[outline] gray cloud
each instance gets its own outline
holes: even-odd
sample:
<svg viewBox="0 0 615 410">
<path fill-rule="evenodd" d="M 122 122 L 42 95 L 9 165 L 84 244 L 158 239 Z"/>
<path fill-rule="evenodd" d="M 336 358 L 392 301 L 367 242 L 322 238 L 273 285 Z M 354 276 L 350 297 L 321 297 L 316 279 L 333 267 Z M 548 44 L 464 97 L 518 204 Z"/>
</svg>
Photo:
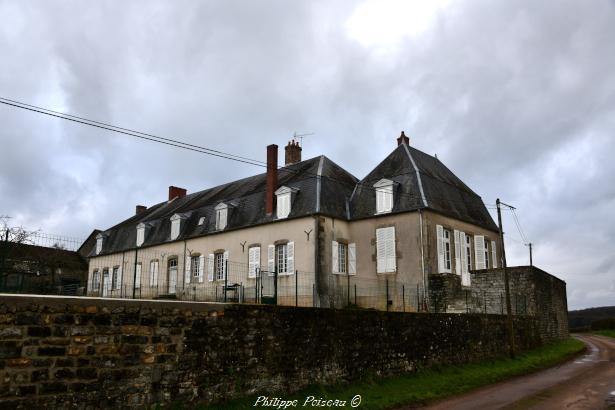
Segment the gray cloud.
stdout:
<svg viewBox="0 0 615 410">
<path fill-rule="evenodd" d="M 570 308 L 615 304 L 615 272 L 613 268 L 615 229 L 614 140 L 615 76 L 615 3 L 594 1 L 592 7 L 576 2 L 454 2 L 439 11 L 425 31 L 417 30 L 414 10 L 402 2 L 371 32 L 376 40 L 366 42 L 350 33 L 349 22 L 364 3 L 296 2 L 182 2 L 180 6 L 165 2 L 104 2 L 94 5 L 81 2 L 0 2 L 0 52 L 4 58 L 0 81 L 3 96 L 259 159 L 268 143 L 285 144 L 294 131 L 317 133 L 305 139 L 304 158 L 324 154 L 361 178 L 394 148 L 394 138 L 404 128 L 417 148 L 437 156 L 490 204 L 498 197 L 516 206 L 527 235 L 535 244 L 535 263 L 568 282 Z M 107 228 L 131 214 L 136 203 L 150 205 L 164 199 L 167 185 L 181 185 L 193 191 L 261 171 L 257 168 L 149 143 L 1 106 L 0 111 L 0 140 L 4 157 L 0 164 L 0 214 L 9 214 L 28 227 L 83 237 L 94 228 Z M 527 249 L 521 242 L 510 214 L 505 214 L 510 264 L 527 262 Z M 385 36 L 390 29 L 401 30 L 393 39 Z M 378 16 L 369 16 L 363 35 Z"/>
</svg>

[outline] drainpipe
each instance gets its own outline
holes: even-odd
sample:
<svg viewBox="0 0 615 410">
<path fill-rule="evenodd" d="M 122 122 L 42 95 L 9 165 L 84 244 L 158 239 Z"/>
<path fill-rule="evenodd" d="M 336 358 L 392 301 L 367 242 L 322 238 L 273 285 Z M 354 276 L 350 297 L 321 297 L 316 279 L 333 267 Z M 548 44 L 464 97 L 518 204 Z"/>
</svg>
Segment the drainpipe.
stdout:
<svg viewBox="0 0 615 410">
<path fill-rule="evenodd" d="M 419 209 L 419 219 L 420 235 L 421 257 L 421 264 L 423 280 L 423 287 L 425 294 L 425 300 L 427 297 L 426 276 L 425 269 L 424 250 L 423 227 L 423 218 L 422 211 L 423 210 Z"/>
<path fill-rule="evenodd" d="M 185 290 L 186 280 L 185 274 L 186 270 L 186 266 L 187 261 L 186 260 L 187 242 L 188 241 L 184 240 L 184 258 L 183 275 L 182 284 L 182 290 Z M 176 285 L 177 283 L 178 277 L 177 279 L 176 277 Z M 179 271 L 177 274 L 179 275 Z"/>
<path fill-rule="evenodd" d="M 138 254 L 138 248 L 135 248 L 135 258 L 133 276 L 133 286 L 132 299 L 135 299 L 136 297 L 136 278 L 137 272 L 138 258 L 137 260 Z"/>
<path fill-rule="evenodd" d="M 314 244 L 315 248 L 314 269 L 314 284 L 313 289 L 316 289 L 312 296 L 313 298 L 313 306 L 318 307 L 320 306 L 319 287 L 320 276 L 319 253 L 319 243 L 320 239 L 319 232 L 319 216 L 317 213 L 314 217 Z"/>
</svg>

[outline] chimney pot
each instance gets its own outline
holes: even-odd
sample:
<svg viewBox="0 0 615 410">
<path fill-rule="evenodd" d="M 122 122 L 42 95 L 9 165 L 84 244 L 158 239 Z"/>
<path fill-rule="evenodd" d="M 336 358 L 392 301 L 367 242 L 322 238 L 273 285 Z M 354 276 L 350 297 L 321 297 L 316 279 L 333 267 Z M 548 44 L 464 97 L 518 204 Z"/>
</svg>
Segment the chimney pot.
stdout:
<svg viewBox="0 0 615 410">
<path fill-rule="evenodd" d="M 276 144 L 267 145 L 267 163 L 266 186 L 265 209 L 267 215 L 271 215 L 273 213 L 275 198 L 275 192 L 277 188 L 278 178 L 277 174 L 278 168 L 278 147 Z"/>
<path fill-rule="evenodd" d="M 301 156 L 302 148 L 297 141 L 291 140 L 285 148 L 285 166 L 287 166 L 296 163 L 301 162 Z"/>
<path fill-rule="evenodd" d="M 135 214 L 137 215 L 147 210 L 147 207 L 142 205 L 136 205 L 136 209 Z"/>
<path fill-rule="evenodd" d="M 181 198 L 187 195 L 187 191 L 186 189 L 173 186 L 169 186 L 168 196 L 168 200 L 170 201 L 175 198 Z"/>
<path fill-rule="evenodd" d="M 404 131 L 401 131 L 401 133 L 400 137 L 397 138 L 398 146 L 402 144 L 402 143 L 408 145 L 409 145 L 409 138 L 405 135 Z"/>
</svg>

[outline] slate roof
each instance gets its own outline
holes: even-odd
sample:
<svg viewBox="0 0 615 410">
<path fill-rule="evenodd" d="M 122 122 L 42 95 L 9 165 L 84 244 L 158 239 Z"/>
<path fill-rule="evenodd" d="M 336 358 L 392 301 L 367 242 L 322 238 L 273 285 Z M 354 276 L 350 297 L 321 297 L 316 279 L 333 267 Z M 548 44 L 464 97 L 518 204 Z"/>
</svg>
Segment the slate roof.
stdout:
<svg viewBox="0 0 615 410">
<path fill-rule="evenodd" d="M 485 207 L 480 197 L 469 188 L 437 159 L 405 144 L 401 144 L 383 161 L 361 181 L 326 157 L 321 155 L 278 170 L 278 187 L 285 186 L 299 189 L 293 196 L 289 219 L 318 214 L 348 220 L 367 218 L 375 216 L 376 192 L 372 185 L 383 178 L 394 180 L 394 200 L 393 213 L 429 209 L 497 232 L 497 227 Z M 137 224 L 143 223 L 146 227 L 145 240 L 141 247 L 169 242 L 171 227 L 170 217 L 178 213 L 183 219 L 177 241 L 215 233 L 215 207 L 222 202 L 230 204 L 226 231 L 276 221 L 275 214 L 266 216 L 265 209 L 266 172 L 256 175 L 157 204 L 103 232 L 104 239 L 101 254 L 113 253 L 135 248 Z M 200 217 L 205 217 L 205 223 L 198 225 Z"/>
<path fill-rule="evenodd" d="M 232 205 L 229 210 L 226 231 L 272 222 L 276 220 L 275 215 L 265 215 L 265 204 L 266 173 L 260 174 L 187 195 L 185 197 L 159 203 L 107 230 L 101 233 L 104 237 L 102 250 L 99 255 L 113 253 L 135 248 L 137 224 L 144 223 L 146 228 L 144 246 L 169 242 L 171 227 L 170 217 L 178 213 L 183 219 L 177 241 L 217 232 L 215 226 L 215 207 L 222 202 Z M 285 186 L 299 190 L 293 195 L 291 211 L 287 219 L 302 217 L 316 213 L 346 220 L 346 204 L 358 179 L 324 156 L 320 156 L 278 169 L 278 187 Z M 205 223 L 198 225 L 200 217 L 205 217 Z"/>
<path fill-rule="evenodd" d="M 412 211 L 420 209 L 430 209 L 448 216 L 480 226 L 493 231 L 498 229 L 479 196 L 450 171 L 445 165 L 436 158 L 405 144 L 401 144 L 384 160 L 369 173 L 364 179 L 359 182 L 350 202 L 350 210 L 352 219 L 360 219 L 374 216 L 376 212 L 376 192 L 372 185 L 382 179 L 388 179 L 394 181 L 393 195 L 394 201 L 392 213 Z"/>
</svg>

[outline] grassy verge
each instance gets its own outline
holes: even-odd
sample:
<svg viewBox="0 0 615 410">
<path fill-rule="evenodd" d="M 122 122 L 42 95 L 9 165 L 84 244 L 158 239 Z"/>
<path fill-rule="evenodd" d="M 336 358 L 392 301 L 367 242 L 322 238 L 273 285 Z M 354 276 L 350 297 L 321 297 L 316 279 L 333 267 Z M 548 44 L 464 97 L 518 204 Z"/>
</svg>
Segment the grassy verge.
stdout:
<svg viewBox="0 0 615 410">
<path fill-rule="evenodd" d="M 549 345 L 520 355 L 515 359 L 498 359 L 460 366 L 447 366 L 435 369 L 428 369 L 416 373 L 388 378 L 369 377 L 353 383 L 328 386 L 312 386 L 292 395 L 276 394 L 269 394 L 270 397 L 281 397 L 285 400 L 298 400 L 297 408 L 301 408 L 307 397 L 346 400 L 346 408 L 350 408 L 350 401 L 356 395 L 361 395 L 361 409 L 386 409 L 402 405 L 423 403 L 462 393 L 478 387 L 500 381 L 508 378 L 533 372 L 553 366 L 574 356 L 584 349 L 584 344 L 577 340 L 571 338 L 564 341 Z M 246 399 L 225 403 L 221 403 L 211 407 L 197 407 L 201 409 L 210 408 L 231 410 L 253 408 L 258 395 Z M 313 402 L 305 407 L 312 407 Z"/>
<path fill-rule="evenodd" d="M 605 330 L 593 331 L 593 333 L 604 336 L 615 338 L 615 330 L 613 329 L 607 329 L 609 330 Z"/>
</svg>

